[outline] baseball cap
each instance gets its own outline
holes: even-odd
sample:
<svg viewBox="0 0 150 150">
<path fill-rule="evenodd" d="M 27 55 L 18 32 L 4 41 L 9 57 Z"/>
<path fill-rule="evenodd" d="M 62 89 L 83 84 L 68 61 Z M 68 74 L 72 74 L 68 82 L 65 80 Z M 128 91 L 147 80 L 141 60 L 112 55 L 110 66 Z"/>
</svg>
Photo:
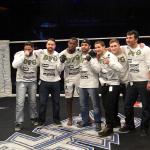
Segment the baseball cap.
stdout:
<svg viewBox="0 0 150 150">
<path fill-rule="evenodd" d="M 82 45 L 82 43 L 86 43 L 90 45 L 91 45 L 91 42 L 87 39 L 83 39 L 81 43 Z"/>
</svg>

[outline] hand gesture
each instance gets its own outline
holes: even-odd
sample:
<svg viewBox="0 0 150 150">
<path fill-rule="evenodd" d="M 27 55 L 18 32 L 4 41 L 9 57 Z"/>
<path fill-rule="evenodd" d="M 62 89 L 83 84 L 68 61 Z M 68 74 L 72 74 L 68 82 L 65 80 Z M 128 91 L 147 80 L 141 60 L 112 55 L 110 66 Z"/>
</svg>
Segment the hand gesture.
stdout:
<svg viewBox="0 0 150 150">
<path fill-rule="evenodd" d="M 27 58 L 30 54 L 31 53 L 27 50 L 24 51 L 25 56 L 27 56 Z"/>
<path fill-rule="evenodd" d="M 103 61 L 104 64 L 109 64 L 110 63 L 109 58 L 104 58 Z"/>
<path fill-rule="evenodd" d="M 90 50 L 88 54 L 93 58 L 95 58 L 97 54 L 94 50 Z"/>
<path fill-rule="evenodd" d="M 60 62 L 63 63 L 67 60 L 66 54 L 65 56 L 64 54 L 60 56 Z"/>
</svg>

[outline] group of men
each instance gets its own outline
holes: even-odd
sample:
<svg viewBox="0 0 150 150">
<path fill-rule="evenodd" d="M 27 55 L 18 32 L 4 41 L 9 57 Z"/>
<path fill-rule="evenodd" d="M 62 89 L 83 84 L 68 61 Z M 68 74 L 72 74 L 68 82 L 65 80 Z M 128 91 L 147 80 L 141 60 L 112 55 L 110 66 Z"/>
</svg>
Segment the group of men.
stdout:
<svg viewBox="0 0 150 150">
<path fill-rule="evenodd" d="M 77 48 L 78 44 L 78 40 L 73 37 L 69 39 L 67 48 L 60 53 L 55 51 L 56 43 L 54 39 L 48 39 L 46 45 L 46 49 L 34 50 L 32 42 L 25 43 L 24 50 L 16 53 L 13 60 L 12 67 L 17 68 L 16 83 L 16 124 L 15 129 L 16 131 L 21 130 L 23 126 L 24 116 L 23 112 L 26 92 L 28 92 L 28 94 L 30 105 L 30 114 L 31 120 L 34 125 L 45 125 L 46 119 L 47 102 L 50 94 L 51 94 L 53 113 L 53 120 L 55 124 L 61 125 L 59 112 L 61 108 L 59 103 L 60 99 L 60 75 L 63 70 L 64 72 L 64 86 L 68 121 L 66 125 L 71 126 L 73 123 L 72 109 L 73 99 L 75 96 L 79 96 L 80 104 L 80 109 L 82 121 L 76 125 L 80 128 L 91 125 L 91 121 L 89 115 L 89 98 L 92 102 L 94 117 L 95 129 L 101 138 L 113 134 L 113 128 L 120 127 L 119 132 L 126 133 L 135 129 L 134 120 L 134 114 L 133 105 L 140 94 L 142 105 L 141 135 L 144 136 L 148 135 L 150 115 L 150 48 L 144 45 L 140 46 L 138 43 L 139 36 L 137 31 L 133 30 L 127 32 L 126 41 L 127 45 L 121 47 L 117 39 L 111 39 L 109 43 L 109 48 L 106 48 L 104 41 L 96 41 L 94 44 L 94 50 L 91 49 L 91 42 L 87 39 L 83 40 L 79 49 Z M 118 104 L 120 93 L 123 93 L 124 101 L 125 122 L 124 126 L 121 126 L 120 118 L 118 116 Z M 39 104 L 39 112 L 37 112 L 36 96 L 37 82 L 37 69 L 38 65 L 40 68 L 39 97 L 40 97 Z M 101 126 L 101 99 L 104 107 L 106 121 L 106 125 L 103 130 Z M 99 97 L 99 92 L 101 93 L 101 97 Z"/>
</svg>

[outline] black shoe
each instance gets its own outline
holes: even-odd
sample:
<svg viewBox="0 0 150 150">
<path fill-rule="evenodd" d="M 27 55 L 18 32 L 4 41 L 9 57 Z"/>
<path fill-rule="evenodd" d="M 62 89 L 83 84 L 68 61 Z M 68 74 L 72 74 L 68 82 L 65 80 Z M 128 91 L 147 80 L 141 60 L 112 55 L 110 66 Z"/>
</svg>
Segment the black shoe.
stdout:
<svg viewBox="0 0 150 150">
<path fill-rule="evenodd" d="M 104 137 L 109 136 L 112 134 L 113 134 L 113 129 L 108 127 L 105 127 L 103 131 L 98 133 L 100 137 Z"/>
<path fill-rule="evenodd" d="M 84 123 L 81 121 L 79 122 L 77 122 L 77 127 L 80 128 L 92 125 L 89 123 Z"/>
<path fill-rule="evenodd" d="M 128 133 L 133 130 L 135 129 L 135 127 L 131 128 L 130 128 L 125 125 L 119 129 L 118 132 L 121 133 Z"/>
<path fill-rule="evenodd" d="M 43 128 L 41 127 L 45 126 L 45 122 L 38 121 L 37 129 L 38 128 Z"/>
<path fill-rule="evenodd" d="M 121 128 L 121 124 L 122 123 L 118 122 L 114 124 L 113 123 L 113 128 Z"/>
<path fill-rule="evenodd" d="M 19 131 L 23 129 L 23 127 L 22 123 L 16 123 L 15 127 L 15 131 Z"/>
<path fill-rule="evenodd" d="M 57 125 L 61 125 L 61 121 L 57 120 L 58 121 L 54 121 L 54 124 Z"/>
<path fill-rule="evenodd" d="M 95 123 L 95 130 L 97 131 L 101 131 L 102 127 L 101 129 L 101 123 Z"/>
<path fill-rule="evenodd" d="M 96 121 L 94 120 L 89 116 L 89 120 L 88 120 L 90 124 L 94 123 Z"/>
<path fill-rule="evenodd" d="M 148 136 L 148 130 L 146 129 L 142 129 L 140 135 L 142 137 Z"/>
<path fill-rule="evenodd" d="M 38 118 L 31 118 L 31 121 L 34 126 L 37 126 L 38 124 Z"/>
</svg>

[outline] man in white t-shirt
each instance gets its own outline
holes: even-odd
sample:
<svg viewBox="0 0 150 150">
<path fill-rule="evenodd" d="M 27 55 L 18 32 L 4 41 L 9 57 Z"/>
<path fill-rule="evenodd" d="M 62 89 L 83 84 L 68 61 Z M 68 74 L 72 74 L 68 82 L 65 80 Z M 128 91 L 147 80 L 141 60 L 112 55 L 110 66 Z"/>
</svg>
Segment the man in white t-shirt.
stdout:
<svg viewBox="0 0 150 150">
<path fill-rule="evenodd" d="M 59 53 L 55 51 L 56 45 L 55 39 L 51 38 L 49 40 L 48 38 L 46 45 L 46 49 L 43 49 L 34 51 L 35 55 L 36 54 L 39 61 L 40 69 L 40 81 L 39 94 L 40 98 L 39 105 L 39 125 L 44 125 L 46 122 L 46 116 L 47 104 L 49 96 L 49 94 L 51 94 L 52 104 L 53 116 L 53 120 L 55 124 L 59 125 L 61 124 L 60 119 L 60 113 L 59 115 L 60 109 L 60 74 L 63 69 L 63 66 L 60 61 L 59 57 Z"/>
<path fill-rule="evenodd" d="M 106 50 L 104 41 L 96 41 L 94 45 L 95 46 L 95 50 L 97 54 L 97 58 L 99 62 L 99 67 L 100 65 L 101 69 L 99 73 L 100 89 L 101 96 L 103 104 L 105 111 L 106 125 L 102 132 L 99 132 L 99 136 L 102 137 L 108 136 L 112 134 L 113 132 L 113 128 L 120 125 L 120 118 L 116 115 L 118 115 L 118 102 L 119 98 L 118 96 L 120 91 L 119 90 L 120 81 L 119 76 L 120 71 L 124 68 L 122 66 L 118 61 L 118 60 L 116 56 L 110 52 Z"/>
<path fill-rule="evenodd" d="M 66 101 L 67 115 L 68 120 L 67 125 L 70 126 L 71 126 L 73 122 L 72 115 L 72 109 L 73 97 L 79 97 L 79 93 L 78 89 L 79 83 L 79 75 L 80 59 L 81 53 L 77 48 L 78 42 L 77 38 L 73 37 L 71 37 L 68 42 L 68 47 L 60 53 L 60 60 L 64 65 L 64 83 L 65 97 Z"/>
<path fill-rule="evenodd" d="M 142 104 L 142 111 L 141 132 L 141 136 L 145 136 L 148 135 L 149 124 L 150 116 L 150 48 L 146 46 L 142 48 L 138 45 L 138 41 L 139 35 L 137 31 L 133 30 L 127 32 L 126 40 L 127 46 L 122 46 L 126 54 L 128 60 L 129 66 L 129 82 L 127 86 L 127 89 L 124 109 L 125 111 L 125 115 L 126 117 L 124 126 L 119 130 L 120 132 L 125 133 L 126 133 L 135 129 L 134 118 L 134 110 L 133 106 L 135 102 L 137 99 L 138 95 L 140 95 Z"/>
<path fill-rule="evenodd" d="M 16 78 L 16 120 L 15 131 L 18 131 L 22 129 L 23 128 L 24 116 L 24 106 L 26 93 L 28 93 L 28 97 L 30 105 L 30 117 L 34 125 L 37 125 L 38 122 L 37 117 L 38 117 L 37 108 L 36 96 L 37 90 L 37 69 L 38 63 L 37 58 L 35 54 L 33 54 L 33 43 L 29 42 L 26 42 L 24 46 L 24 50 L 22 51 L 17 52 L 14 57 L 14 59 L 12 63 L 13 68 L 15 68 L 17 69 Z"/>
<path fill-rule="evenodd" d="M 121 47 L 118 39 L 113 38 L 113 40 L 112 38 L 109 42 L 109 48 L 112 53 L 116 56 L 117 56 L 119 62 L 123 67 L 122 73 L 121 71 L 119 75 L 120 79 L 120 93 L 118 94 L 122 93 L 123 95 L 123 100 L 125 100 L 126 90 L 127 83 L 129 82 L 129 67 L 127 59 L 127 57 L 124 51 Z"/>
<path fill-rule="evenodd" d="M 82 122 L 79 122 L 78 128 L 79 127 L 83 127 L 88 126 L 92 123 L 89 122 L 89 96 L 92 102 L 94 115 L 95 126 L 95 130 L 100 132 L 101 128 L 101 112 L 100 101 L 99 92 L 98 87 L 99 89 L 99 83 L 98 74 L 100 70 L 100 66 L 99 65 L 96 56 L 96 52 L 95 55 L 91 55 L 93 54 L 92 50 L 90 50 L 90 41 L 86 39 L 84 39 L 81 43 L 81 49 L 82 55 L 81 54 L 80 72 L 80 79 L 79 86 L 80 104 L 80 108 L 81 112 Z"/>
</svg>

